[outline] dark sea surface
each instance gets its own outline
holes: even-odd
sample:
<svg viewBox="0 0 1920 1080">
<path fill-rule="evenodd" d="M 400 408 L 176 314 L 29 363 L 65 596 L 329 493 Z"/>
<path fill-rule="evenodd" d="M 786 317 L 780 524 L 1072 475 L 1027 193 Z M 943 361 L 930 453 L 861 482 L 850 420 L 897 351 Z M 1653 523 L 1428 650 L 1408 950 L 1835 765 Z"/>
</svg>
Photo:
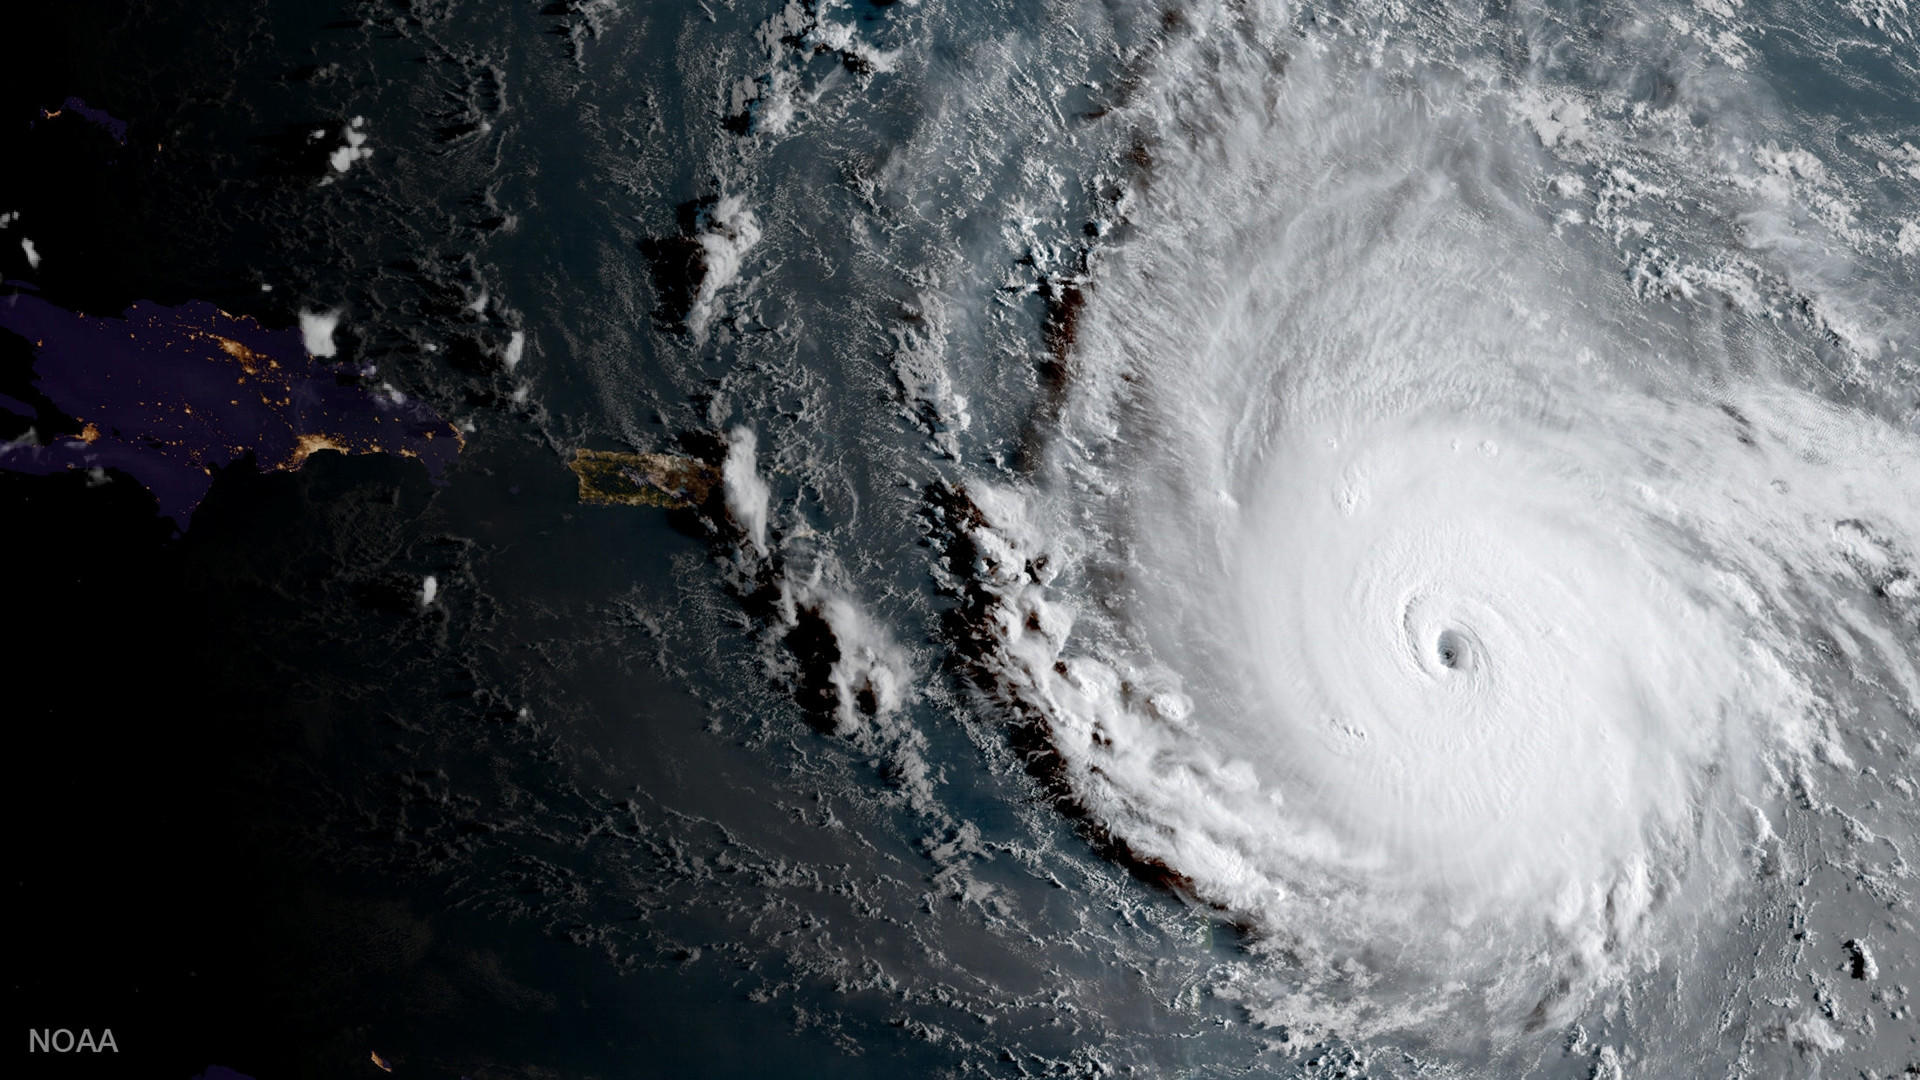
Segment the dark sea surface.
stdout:
<svg viewBox="0 0 1920 1080">
<path fill-rule="evenodd" d="M 1913 853 L 1920 831 L 1920 13 L 1904 0 L 1470 5 L 793 0 L 276 3 L 57 5 L 11 15 L 0 115 L 0 300 L 101 319 L 143 303 L 255 319 L 284 344 L 330 317 L 337 432 L 401 409 L 462 433 L 455 460 L 258 447 L 140 451 L 213 467 L 206 497 L 173 514 L 132 468 L 0 468 L 11 595 L 14 1029 L 112 1029 L 117 1055 L 23 1054 L 21 1076 L 96 1076 L 400 1077 L 1437 1076 L 1900 1076 L 1920 1067 Z M 0 435 L 17 455 L 106 422 L 39 392 L 54 354 L 0 333 Z M 636 498 L 594 497 L 580 450 L 624 453 Z"/>
</svg>

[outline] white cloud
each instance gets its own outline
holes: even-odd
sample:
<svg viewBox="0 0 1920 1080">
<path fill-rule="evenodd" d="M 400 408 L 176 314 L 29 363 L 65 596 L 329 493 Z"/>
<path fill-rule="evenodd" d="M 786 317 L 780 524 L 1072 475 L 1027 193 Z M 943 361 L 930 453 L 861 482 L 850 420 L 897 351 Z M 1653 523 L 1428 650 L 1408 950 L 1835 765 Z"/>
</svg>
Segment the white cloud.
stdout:
<svg viewBox="0 0 1920 1080">
<path fill-rule="evenodd" d="M 317 357 L 330 358 L 336 355 L 337 349 L 333 338 L 340 321 L 340 312 L 336 310 L 316 313 L 303 310 L 298 317 L 305 347 L 310 354 Z"/>
<path fill-rule="evenodd" d="M 366 144 L 368 137 L 363 129 L 364 117 L 355 116 L 341 133 L 345 142 L 330 155 L 329 164 L 338 173 L 346 173 L 354 162 L 370 159 L 374 150 Z"/>
</svg>

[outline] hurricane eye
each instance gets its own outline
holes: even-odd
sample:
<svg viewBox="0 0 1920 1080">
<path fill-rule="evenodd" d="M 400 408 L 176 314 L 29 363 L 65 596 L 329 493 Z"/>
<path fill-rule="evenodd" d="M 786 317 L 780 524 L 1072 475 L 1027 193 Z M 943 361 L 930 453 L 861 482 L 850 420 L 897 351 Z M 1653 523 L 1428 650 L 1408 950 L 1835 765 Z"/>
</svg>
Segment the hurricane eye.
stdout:
<svg viewBox="0 0 1920 1080">
<path fill-rule="evenodd" d="M 1435 645 L 1435 654 L 1440 664 L 1446 668 L 1458 670 L 1468 667 L 1470 663 L 1469 645 L 1465 636 L 1454 630 L 1445 630 L 1439 636 Z"/>
</svg>

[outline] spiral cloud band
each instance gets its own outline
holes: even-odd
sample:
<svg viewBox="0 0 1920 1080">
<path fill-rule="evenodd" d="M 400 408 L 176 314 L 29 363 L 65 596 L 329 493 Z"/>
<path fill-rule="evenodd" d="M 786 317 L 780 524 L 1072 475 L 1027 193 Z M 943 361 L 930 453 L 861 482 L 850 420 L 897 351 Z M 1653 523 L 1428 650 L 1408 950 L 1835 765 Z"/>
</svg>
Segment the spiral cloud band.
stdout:
<svg viewBox="0 0 1920 1080">
<path fill-rule="evenodd" d="M 1555 162 L 1512 100 L 1460 76 L 1380 71 L 1343 61 L 1334 45 L 1297 45 L 1279 82 L 1274 47 L 1240 28 L 1195 36 L 1158 59 L 1163 94 L 1133 104 L 1135 123 L 1160 135 L 1119 208 L 1125 234 L 1090 267 L 1059 418 L 1032 486 L 975 486 L 980 581 L 995 600 L 990 667 L 1050 740 L 1070 794 L 1131 856 L 1165 869 L 1192 898 L 1241 922 L 1291 973 L 1242 987 L 1257 1018 L 1347 1030 L 1511 1031 L 1579 1007 L 1598 987 L 1655 962 L 1742 886 L 1785 778 L 1832 749 L 1836 726 L 1861 709 L 1916 710 L 1912 553 L 1920 531 L 1920 439 L 1875 407 L 1839 408 L 1798 377 L 1815 355 L 1788 330 L 1654 301 L 1535 202 Z M 1836 668 L 1827 635 L 1849 641 Z"/>
</svg>

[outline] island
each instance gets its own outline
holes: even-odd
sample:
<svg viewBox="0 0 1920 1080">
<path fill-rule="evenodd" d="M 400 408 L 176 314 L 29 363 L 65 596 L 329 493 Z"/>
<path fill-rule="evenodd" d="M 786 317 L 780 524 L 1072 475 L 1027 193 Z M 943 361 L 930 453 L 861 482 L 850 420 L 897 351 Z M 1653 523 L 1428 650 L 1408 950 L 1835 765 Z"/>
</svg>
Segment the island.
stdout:
<svg viewBox="0 0 1920 1080">
<path fill-rule="evenodd" d="M 640 453 L 579 449 L 568 463 L 578 480 L 580 501 L 587 504 L 667 507 L 697 507 L 705 503 L 720 480 L 719 470 L 697 459 L 666 453 Z"/>
<path fill-rule="evenodd" d="M 296 470 L 315 452 L 400 455 L 420 460 L 437 484 L 463 447 L 463 436 L 453 424 L 389 386 L 368 387 L 350 367 L 308 353 L 300 328 L 272 329 L 199 300 L 175 307 L 138 302 L 117 316 L 97 317 L 68 310 L 14 284 L 14 291 L 0 296 L 0 329 L 25 339 L 34 350 L 33 387 L 61 415 L 72 418 L 77 431 L 43 438 L 33 432 L 0 446 L 0 469 L 41 475 L 67 470 L 117 470 L 143 485 L 158 500 L 159 512 L 183 532 L 213 482 L 215 470 L 250 456 L 261 471 Z"/>
</svg>

